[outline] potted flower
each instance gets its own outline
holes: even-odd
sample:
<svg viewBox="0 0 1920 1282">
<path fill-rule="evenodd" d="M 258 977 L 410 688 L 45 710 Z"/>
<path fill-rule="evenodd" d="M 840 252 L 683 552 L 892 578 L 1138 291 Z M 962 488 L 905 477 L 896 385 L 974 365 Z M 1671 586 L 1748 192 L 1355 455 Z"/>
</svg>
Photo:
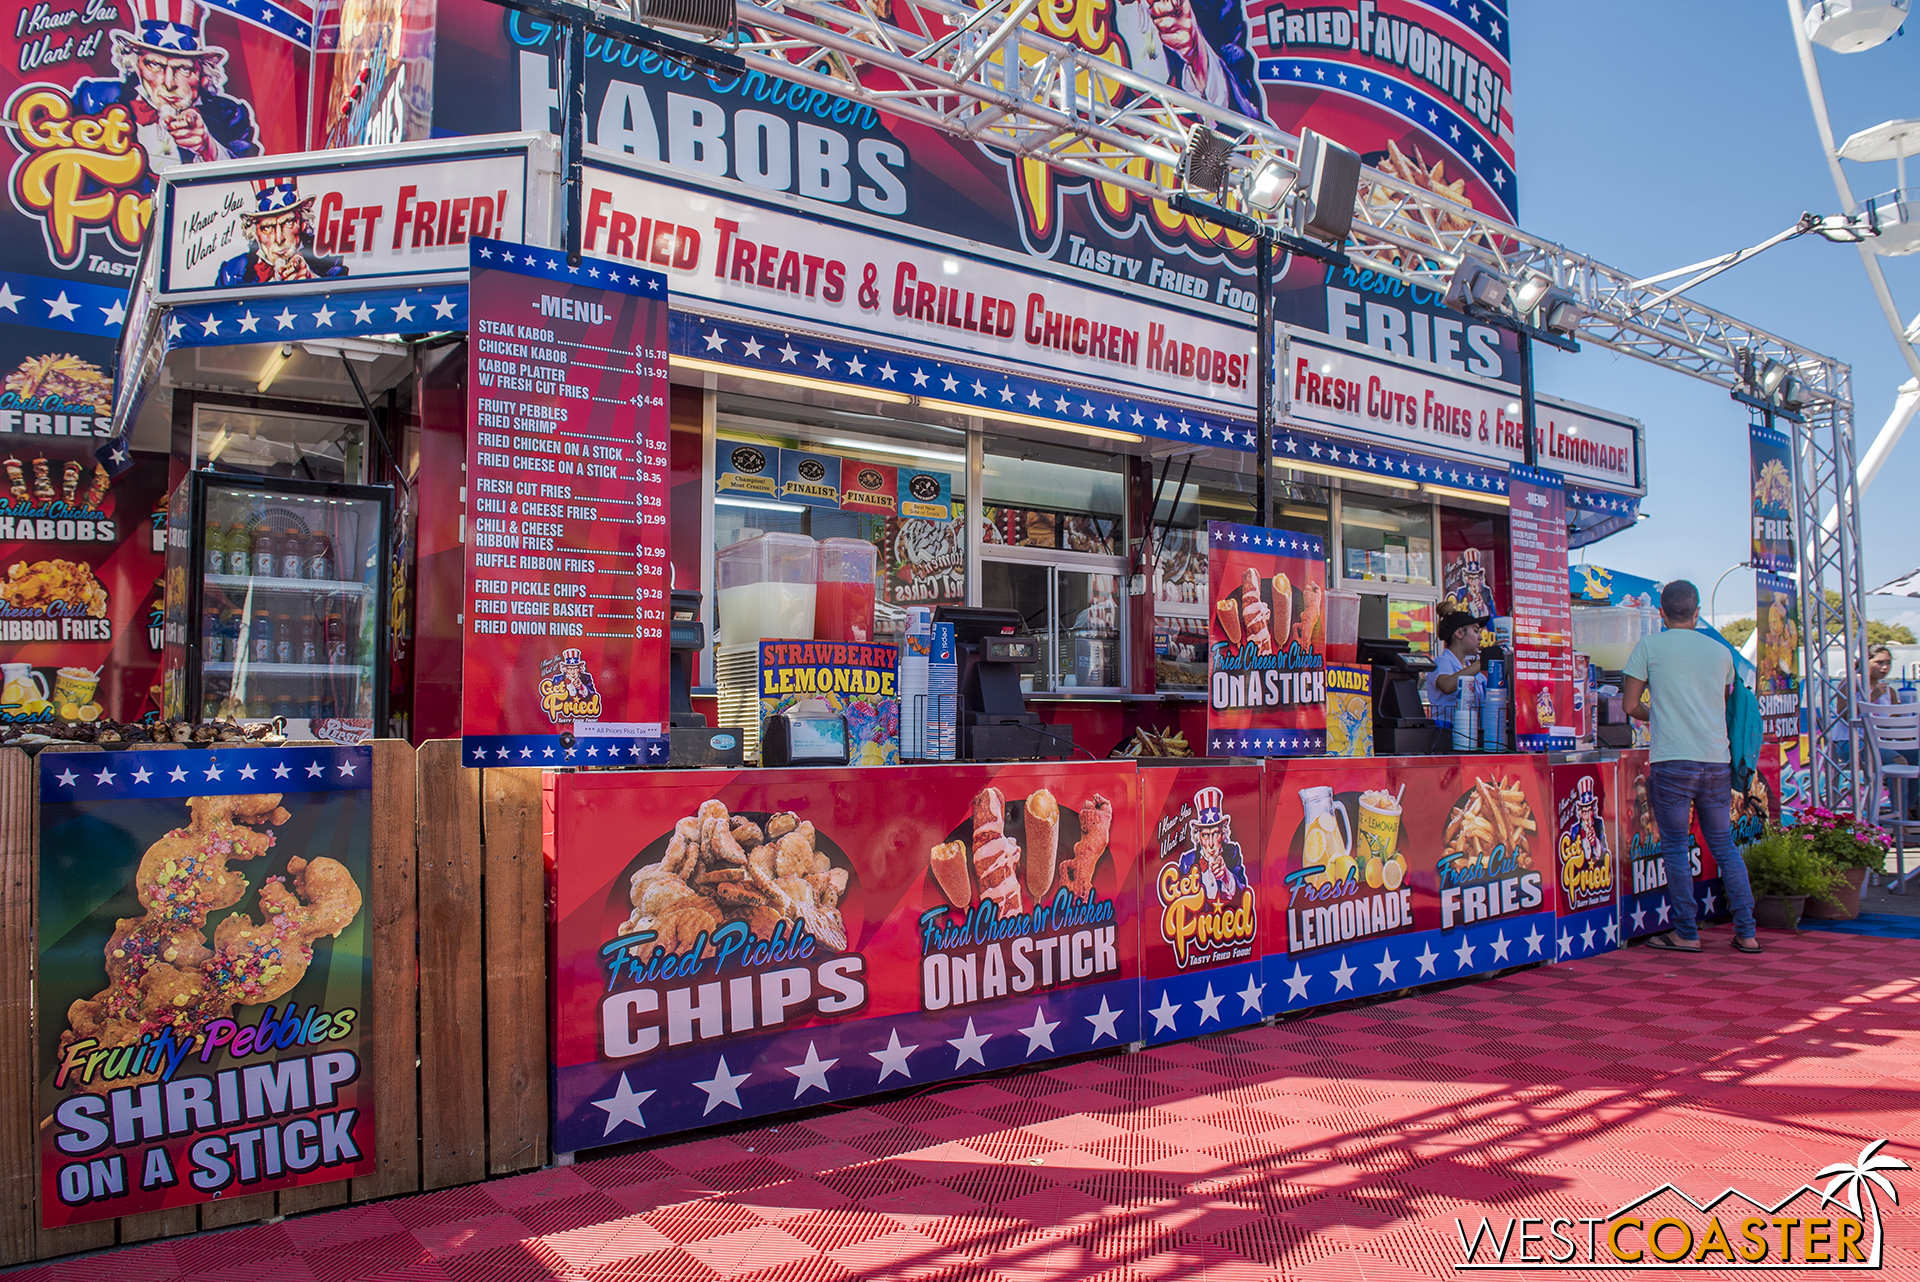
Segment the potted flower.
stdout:
<svg viewBox="0 0 1920 1282">
<path fill-rule="evenodd" d="M 1853 920 L 1859 916 L 1861 887 L 1868 872 L 1883 872 L 1892 844 L 1889 834 L 1879 827 L 1859 821 L 1849 813 L 1812 808 L 1802 812 L 1791 830 L 1839 872 L 1829 900 L 1816 900 L 1807 904 L 1805 916 L 1816 919 Z"/>
<path fill-rule="evenodd" d="M 1832 865 L 1793 829 L 1772 829 L 1745 849 L 1744 857 L 1756 903 L 1756 919 L 1761 926 L 1779 929 L 1795 929 L 1809 898 L 1831 900 L 1836 873 Z"/>
</svg>

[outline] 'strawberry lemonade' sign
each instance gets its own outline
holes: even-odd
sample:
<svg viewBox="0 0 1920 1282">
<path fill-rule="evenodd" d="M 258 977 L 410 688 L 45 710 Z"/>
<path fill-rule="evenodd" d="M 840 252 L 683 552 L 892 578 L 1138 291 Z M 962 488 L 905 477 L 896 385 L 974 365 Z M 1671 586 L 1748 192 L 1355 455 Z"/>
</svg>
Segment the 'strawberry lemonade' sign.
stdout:
<svg viewBox="0 0 1920 1282">
<path fill-rule="evenodd" d="M 561 252 L 484 239 L 472 241 L 471 313 L 462 751 L 465 761 L 549 765 L 662 761 L 668 623 L 666 338 L 668 308 L 664 280 L 651 271 L 588 259 L 571 268 Z"/>
<path fill-rule="evenodd" d="M 1140 790 L 1145 829 L 1142 870 L 1143 1041 L 1169 1041 L 1257 1021 L 1263 1016 L 1260 974 L 1260 772 L 1254 765 L 1203 764 L 1141 771 Z"/>
<path fill-rule="evenodd" d="M 1138 933 L 1134 917 L 1139 818 L 1134 765 L 1090 762 L 885 771 L 679 772 L 654 775 L 642 791 L 626 776 L 566 773 L 549 778 L 554 899 L 554 1145 L 565 1152 L 1126 1044 L 1140 1036 Z"/>
<path fill-rule="evenodd" d="M 1522 751 L 1571 750 L 1573 744 L 1571 609 L 1568 592 L 1566 499 L 1564 479 L 1557 473 L 1516 465 L 1509 474 L 1511 565 L 1513 592 L 1514 645 L 1512 710 L 1515 745 Z"/>
<path fill-rule="evenodd" d="M 1534 756 L 1492 756 L 1461 759 L 1295 762 L 1271 779 L 1265 852 L 1265 1010 L 1272 1013 L 1549 958 L 1553 927 L 1550 875 L 1549 786 L 1544 759 Z"/>
<path fill-rule="evenodd" d="M 1324 600 L 1325 566 L 1322 540 L 1314 536 L 1224 522 L 1208 523 L 1210 617 L 1208 756 L 1282 756 L 1318 753 L 1324 744 Z"/>
<path fill-rule="evenodd" d="M 366 1001 L 370 964 L 364 906 L 371 850 L 371 749 L 361 747 L 221 748 L 203 754 L 118 752 L 40 755 L 38 1107 L 42 1220 L 48 1228 L 371 1174 L 375 1166 L 373 1095 L 365 1067 L 372 1031 Z"/>
</svg>

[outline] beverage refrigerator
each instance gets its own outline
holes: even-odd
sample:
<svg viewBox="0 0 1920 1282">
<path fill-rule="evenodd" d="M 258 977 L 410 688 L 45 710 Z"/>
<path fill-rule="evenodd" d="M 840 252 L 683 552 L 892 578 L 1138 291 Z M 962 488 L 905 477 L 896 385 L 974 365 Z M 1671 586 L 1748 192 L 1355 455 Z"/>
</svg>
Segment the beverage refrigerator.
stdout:
<svg viewBox="0 0 1920 1282">
<path fill-rule="evenodd" d="M 170 499 L 166 559 L 166 600 L 161 683 L 165 719 L 255 721 L 284 716 L 290 737 L 352 737 L 386 733 L 388 670 L 386 569 L 392 546 L 392 489 L 195 470 L 187 475 Z"/>
</svg>

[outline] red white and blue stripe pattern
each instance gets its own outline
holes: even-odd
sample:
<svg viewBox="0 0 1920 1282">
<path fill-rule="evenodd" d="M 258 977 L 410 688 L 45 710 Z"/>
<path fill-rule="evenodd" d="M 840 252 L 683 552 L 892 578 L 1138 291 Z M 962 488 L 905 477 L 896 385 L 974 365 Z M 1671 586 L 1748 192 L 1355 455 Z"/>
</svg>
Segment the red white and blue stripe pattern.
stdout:
<svg viewBox="0 0 1920 1282">
<path fill-rule="evenodd" d="M 135 0 L 134 6 L 138 45 L 155 51 L 183 56 L 202 56 L 216 52 L 205 45 L 202 35 L 204 13 L 197 0 Z"/>
<path fill-rule="evenodd" d="M 292 176 L 252 179 L 256 202 L 255 214 L 263 216 L 278 213 L 296 207 L 301 201 L 298 191 L 296 178 Z"/>
</svg>

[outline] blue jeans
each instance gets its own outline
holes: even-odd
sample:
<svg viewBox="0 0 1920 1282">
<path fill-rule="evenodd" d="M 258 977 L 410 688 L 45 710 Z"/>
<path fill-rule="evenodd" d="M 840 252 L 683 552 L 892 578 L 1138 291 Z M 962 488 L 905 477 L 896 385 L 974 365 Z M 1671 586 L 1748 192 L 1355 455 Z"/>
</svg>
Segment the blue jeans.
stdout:
<svg viewBox="0 0 1920 1282">
<path fill-rule="evenodd" d="M 1745 863 L 1733 844 L 1730 831 L 1731 772 L 1728 763 L 1672 761 L 1652 763 L 1649 780 L 1650 801 L 1659 830 L 1675 933 L 1683 940 L 1698 940 L 1698 912 L 1688 851 L 1689 811 L 1696 811 L 1704 839 L 1718 866 L 1738 937 L 1751 939 L 1755 934 L 1754 900 Z"/>
</svg>

